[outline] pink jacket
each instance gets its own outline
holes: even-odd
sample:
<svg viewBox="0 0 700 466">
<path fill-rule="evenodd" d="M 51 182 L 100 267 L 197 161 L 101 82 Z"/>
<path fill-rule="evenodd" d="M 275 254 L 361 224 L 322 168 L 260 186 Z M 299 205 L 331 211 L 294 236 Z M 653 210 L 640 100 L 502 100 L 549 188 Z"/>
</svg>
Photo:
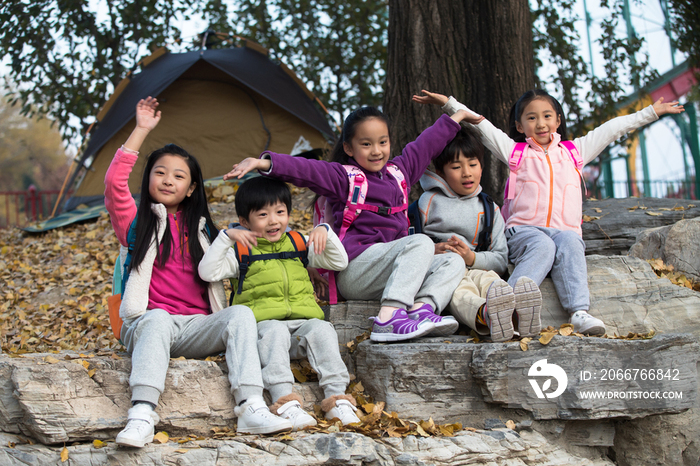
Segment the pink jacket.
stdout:
<svg viewBox="0 0 700 466">
<path fill-rule="evenodd" d="M 515 187 L 515 197 L 509 204 L 509 216 L 506 222 L 505 229 L 519 225 L 538 226 L 575 231 L 581 236 L 582 208 L 582 198 L 580 176 L 568 151 L 560 145 L 560 135 L 555 133 L 549 146 L 545 149 L 529 138 L 523 155 L 523 159 L 517 172 Z M 610 144 L 625 134 L 659 119 L 651 105 L 633 114 L 615 118 L 573 141 L 580 154 L 584 166 L 593 160 Z M 515 146 L 515 142 L 486 119 L 474 126 L 480 131 L 483 143 L 493 155 L 507 164 Z M 469 109 L 451 97 L 443 108 L 449 115 L 460 109 Z"/>
</svg>

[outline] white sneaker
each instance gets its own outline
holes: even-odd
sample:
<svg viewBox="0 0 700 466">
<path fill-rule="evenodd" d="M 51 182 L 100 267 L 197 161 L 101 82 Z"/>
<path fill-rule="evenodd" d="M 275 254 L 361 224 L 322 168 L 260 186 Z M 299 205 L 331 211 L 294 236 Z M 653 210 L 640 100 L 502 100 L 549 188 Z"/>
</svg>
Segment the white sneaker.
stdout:
<svg viewBox="0 0 700 466">
<path fill-rule="evenodd" d="M 282 418 L 289 420 L 293 427 L 293 431 L 301 430 L 306 427 L 317 425 L 317 421 L 303 409 L 298 401 L 294 400 L 286 403 L 277 409 L 277 415 Z"/>
<path fill-rule="evenodd" d="M 601 335 L 605 334 L 605 326 L 602 320 L 592 316 L 587 311 L 582 310 L 574 313 L 571 317 L 570 322 L 573 326 L 574 332 L 583 334 L 596 335 Z"/>
<path fill-rule="evenodd" d="M 142 448 L 144 445 L 153 441 L 155 425 L 159 422 L 159 417 L 151 407 L 147 404 L 139 403 L 128 410 L 128 421 L 126 427 L 116 436 L 116 442 L 118 445 Z"/>
<path fill-rule="evenodd" d="M 287 431 L 291 431 L 293 427 L 291 421 L 272 414 L 262 398 L 257 398 L 246 402 L 241 406 L 235 407 L 234 412 L 238 418 L 237 429 L 237 433 L 264 434 L 272 434 Z"/>
<path fill-rule="evenodd" d="M 325 414 L 326 419 L 331 420 L 335 418 L 339 419 L 344 426 L 352 423 L 359 423 L 361 422 L 355 413 L 358 409 L 347 400 L 343 399 L 336 400 L 336 405 Z"/>
<path fill-rule="evenodd" d="M 497 278 L 490 286 L 487 292 L 486 301 L 484 307 L 484 311 L 488 313 L 489 323 L 489 330 L 492 342 L 503 342 L 512 339 L 514 330 L 512 321 L 512 317 L 515 307 L 515 296 L 511 287 L 503 280 Z"/>
</svg>

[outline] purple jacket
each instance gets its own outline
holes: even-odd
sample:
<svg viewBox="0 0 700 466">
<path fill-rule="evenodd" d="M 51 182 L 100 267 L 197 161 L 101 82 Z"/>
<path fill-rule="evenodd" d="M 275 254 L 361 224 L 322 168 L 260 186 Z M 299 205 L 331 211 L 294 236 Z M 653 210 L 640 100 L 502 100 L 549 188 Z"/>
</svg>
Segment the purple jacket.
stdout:
<svg viewBox="0 0 700 466">
<path fill-rule="evenodd" d="M 331 204 L 334 215 L 333 227 L 336 232 L 340 231 L 343 212 L 348 196 L 349 185 L 347 173 L 343 166 L 338 163 L 307 159 L 269 152 L 262 152 L 261 157 L 269 156 L 273 166 L 267 175 L 301 187 L 307 187 L 318 194 L 326 197 Z M 435 124 L 423 131 L 416 140 L 406 145 L 401 155 L 391 160 L 404 174 L 409 188 L 418 181 L 432 160 L 438 156 L 460 129 L 460 125 L 446 115 L 442 115 Z M 363 211 L 352 224 L 342 242 L 348 254 L 348 259 L 352 260 L 373 244 L 390 242 L 406 236 L 408 232 L 408 222 L 404 212 L 386 216 L 371 211 Z M 381 171 L 375 173 L 367 172 L 368 187 L 365 202 L 372 205 L 390 207 L 403 205 L 403 194 L 396 181 L 384 166 Z M 349 164 L 357 165 L 351 157 Z"/>
</svg>

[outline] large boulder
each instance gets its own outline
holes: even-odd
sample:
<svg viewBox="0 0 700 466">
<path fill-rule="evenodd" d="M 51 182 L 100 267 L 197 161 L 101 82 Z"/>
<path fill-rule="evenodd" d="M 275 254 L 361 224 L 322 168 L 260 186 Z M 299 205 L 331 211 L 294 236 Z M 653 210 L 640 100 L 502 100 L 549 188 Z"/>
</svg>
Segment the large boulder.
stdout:
<svg viewBox="0 0 700 466">
<path fill-rule="evenodd" d="M 636 243 L 631 248 L 628 254 L 645 260 L 660 259 L 667 265 L 671 265 L 679 272 L 696 281 L 700 281 L 700 218 L 681 220 L 672 225 L 645 230 L 638 235 Z"/>
</svg>

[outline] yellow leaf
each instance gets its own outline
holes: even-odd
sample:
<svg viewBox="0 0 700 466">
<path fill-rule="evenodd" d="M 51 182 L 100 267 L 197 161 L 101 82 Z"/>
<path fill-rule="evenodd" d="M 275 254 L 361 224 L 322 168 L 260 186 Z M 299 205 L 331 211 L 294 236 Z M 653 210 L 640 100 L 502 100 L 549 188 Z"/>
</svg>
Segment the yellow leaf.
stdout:
<svg viewBox="0 0 700 466">
<path fill-rule="evenodd" d="M 87 361 L 82 360 L 78 362 L 86 369 L 89 369 L 89 362 Z"/>
<path fill-rule="evenodd" d="M 60 362 L 57 358 L 51 356 L 47 356 L 43 358 L 44 361 L 48 363 L 53 364 Z"/>
<path fill-rule="evenodd" d="M 453 430 L 453 426 L 451 425 L 441 425 L 440 424 L 439 429 L 443 436 L 452 437 L 454 432 Z"/>
<path fill-rule="evenodd" d="M 531 339 L 532 338 L 523 338 L 519 343 L 522 351 L 528 351 L 528 344 Z"/>
<path fill-rule="evenodd" d="M 183 454 L 188 452 L 191 449 L 182 448 L 184 449 L 180 449 L 174 451 L 177 453 L 183 453 Z"/>
<path fill-rule="evenodd" d="M 96 369 L 94 368 L 88 371 L 88 375 L 91 379 L 93 377 L 96 372 Z"/>
<path fill-rule="evenodd" d="M 299 383 L 305 383 L 307 380 L 307 378 L 299 369 L 295 368 L 292 371 L 295 378 Z"/>
<path fill-rule="evenodd" d="M 662 213 L 654 212 L 647 211 L 646 214 L 652 216 L 663 216 L 663 214 Z"/>
<path fill-rule="evenodd" d="M 549 333 L 545 333 L 540 337 L 539 342 L 544 345 L 547 345 L 552 339 L 556 334 L 557 333 L 551 333 L 547 332 Z"/>
<path fill-rule="evenodd" d="M 559 333 L 560 335 L 564 336 L 568 336 L 572 334 L 573 332 L 573 327 L 569 326 L 565 327 L 560 328 Z"/>
<path fill-rule="evenodd" d="M 512 420 L 508 420 L 505 424 L 508 429 L 515 430 L 515 422 Z"/>
<path fill-rule="evenodd" d="M 159 444 L 164 444 L 168 442 L 169 438 L 168 434 L 165 432 L 158 432 L 154 437 L 154 442 L 161 443 Z"/>
<path fill-rule="evenodd" d="M 64 447 L 61 452 L 60 459 L 61 457 L 61 462 L 63 462 L 67 461 L 69 457 L 69 453 L 67 447 Z"/>
<path fill-rule="evenodd" d="M 107 445 L 102 441 L 97 439 L 96 439 L 94 440 L 93 441 L 93 447 L 98 449 L 103 447 Z"/>
</svg>

